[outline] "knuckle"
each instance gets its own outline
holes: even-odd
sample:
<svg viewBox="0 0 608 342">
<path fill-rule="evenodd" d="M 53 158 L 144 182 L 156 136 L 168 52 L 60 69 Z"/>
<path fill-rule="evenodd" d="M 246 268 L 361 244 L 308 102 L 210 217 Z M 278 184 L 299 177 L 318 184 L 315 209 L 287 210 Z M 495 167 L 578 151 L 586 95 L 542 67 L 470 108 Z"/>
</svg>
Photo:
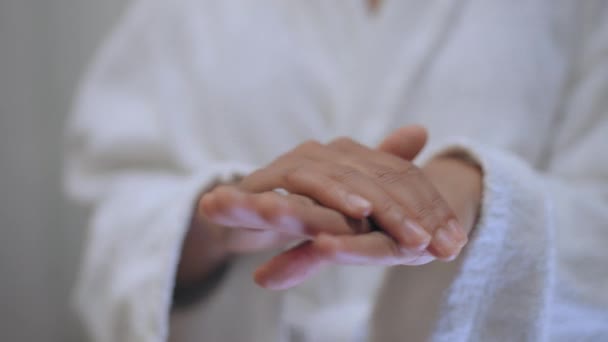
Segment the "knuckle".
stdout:
<svg viewBox="0 0 608 342">
<path fill-rule="evenodd" d="M 219 198 L 225 198 L 230 196 L 230 186 L 226 185 L 219 185 L 214 188 L 213 188 L 212 192 Z"/>
<path fill-rule="evenodd" d="M 383 200 L 376 201 L 374 202 L 373 209 L 374 214 L 378 215 L 379 216 L 385 215 L 392 210 L 392 203 L 387 199 L 381 199 Z"/>
<path fill-rule="evenodd" d="M 274 166 L 274 167 L 279 166 L 290 165 L 294 163 L 301 163 L 303 158 L 302 155 L 303 154 L 301 150 L 294 149 L 281 155 L 274 160 L 269 166 L 269 167 Z"/>
<path fill-rule="evenodd" d="M 427 220 L 434 217 L 436 213 L 435 210 L 430 203 L 422 202 L 417 202 L 414 206 L 413 210 L 415 218 L 422 221 Z"/>
<path fill-rule="evenodd" d="M 393 200 L 389 198 L 385 198 L 385 199 L 381 201 L 377 208 L 378 208 L 378 212 L 382 214 L 383 215 L 393 218 L 393 217 L 401 219 L 401 215 L 400 214 L 401 210 L 399 210 L 397 206 Z"/>
<path fill-rule="evenodd" d="M 295 184 L 299 184 L 306 180 L 309 174 L 310 174 L 310 170 L 307 170 L 307 167 L 303 165 L 299 165 L 286 169 L 282 176 L 284 183 L 293 185 Z"/>
<path fill-rule="evenodd" d="M 263 192 L 265 193 L 260 193 L 258 196 L 258 200 L 260 204 L 267 205 L 273 204 L 276 203 L 276 198 L 277 194 L 273 192 Z"/>
<path fill-rule="evenodd" d="M 341 136 L 336 138 L 329 143 L 330 146 L 339 147 L 343 147 L 352 145 L 355 142 L 350 138 L 345 136 Z"/>
<path fill-rule="evenodd" d="M 424 221 L 433 220 L 438 223 L 449 215 L 450 211 L 442 196 L 437 192 L 435 190 L 432 194 L 430 199 L 425 201 L 418 201 L 414 207 L 415 217 L 420 220 Z"/>
<path fill-rule="evenodd" d="M 216 186 L 210 191 L 216 194 L 225 194 L 229 191 L 230 187 L 230 186 L 222 184 Z"/>
<path fill-rule="evenodd" d="M 356 169 L 351 167 L 343 166 L 345 167 L 340 167 L 340 169 L 335 172 L 333 176 L 334 179 L 340 182 L 344 182 L 345 183 L 350 181 L 359 176 L 360 172 Z"/>
<path fill-rule="evenodd" d="M 413 208 L 413 212 L 415 220 L 419 222 L 427 231 L 433 231 L 438 228 L 440 224 L 440 220 L 438 216 L 432 207 L 425 203 L 420 203 Z"/>
<path fill-rule="evenodd" d="M 303 142 L 296 147 L 293 151 L 306 152 L 313 150 L 319 149 L 323 146 L 319 141 L 312 139 Z"/>
<path fill-rule="evenodd" d="M 258 202 L 258 212 L 263 219 L 269 220 L 273 218 L 277 213 L 278 209 L 277 203 L 273 194 L 269 193 L 264 193 L 259 195 Z"/>
<path fill-rule="evenodd" d="M 206 214 L 208 214 L 212 212 L 215 206 L 212 202 L 208 196 L 202 195 L 199 199 L 197 203 L 196 214 L 196 216 L 206 216 Z"/>
<path fill-rule="evenodd" d="M 429 205 L 433 210 L 436 215 L 440 221 L 445 224 L 453 215 L 452 211 L 444 199 L 437 193 L 432 199 Z"/>
<path fill-rule="evenodd" d="M 448 222 L 451 217 L 455 217 L 451 209 L 443 198 L 437 193 L 433 198 L 429 205 L 432 209 L 436 216 L 438 221 L 441 226 L 445 226 Z"/>
<path fill-rule="evenodd" d="M 307 156 L 311 155 L 313 151 L 317 150 L 323 147 L 321 143 L 315 140 L 308 140 L 301 143 L 294 148 L 276 158 L 272 163 L 272 165 L 283 164 L 302 163 L 308 160 Z"/>
<path fill-rule="evenodd" d="M 250 190 L 255 189 L 258 182 L 268 171 L 268 168 L 261 168 L 254 171 L 242 179 L 238 184 L 239 188 L 247 190 Z M 214 189 L 215 190 L 222 186 L 219 186 Z"/>
<path fill-rule="evenodd" d="M 392 169 L 386 168 L 377 168 L 374 172 L 374 173 L 376 177 L 381 183 L 391 185 L 389 184 L 394 184 L 403 181 L 403 175 L 401 174 L 397 171 Z"/>
<path fill-rule="evenodd" d="M 219 186 L 213 190 L 216 200 L 216 204 L 219 208 L 223 208 L 227 206 L 230 202 L 230 194 L 228 190 L 228 187 L 224 186 Z"/>
<path fill-rule="evenodd" d="M 329 177 L 327 177 L 318 171 L 310 167 L 302 166 L 290 170 L 283 175 L 284 182 L 289 186 L 287 190 L 294 189 L 300 192 L 302 191 L 318 197 L 329 198 L 342 194 L 344 190 L 340 183 Z"/>
<path fill-rule="evenodd" d="M 389 185 L 394 184 L 401 182 L 411 177 L 415 174 L 416 168 L 411 166 L 408 166 L 404 168 L 397 168 L 385 166 L 379 166 L 377 165 L 373 167 L 373 174 L 380 183 Z"/>
<path fill-rule="evenodd" d="M 321 194 L 323 194 L 323 197 L 329 198 L 336 197 L 336 196 L 341 198 L 346 192 L 343 186 L 339 183 L 330 178 L 323 178 L 319 180 L 319 189 Z"/>
<path fill-rule="evenodd" d="M 429 202 L 429 206 L 437 210 L 446 210 L 447 208 L 447 204 L 443 198 L 437 191 L 433 191 L 433 193 Z"/>
<path fill-rule="evenodd" d="M 424 230 L 431 234 L 435 234 L 433 233 L 442 226 L 442 219 L 428 207 L 424 206 L 414 211 L 413 216 L 414 221 L 418 223 Z M 422 243 L 422 241 L 419 242 Z"/>
</svg>

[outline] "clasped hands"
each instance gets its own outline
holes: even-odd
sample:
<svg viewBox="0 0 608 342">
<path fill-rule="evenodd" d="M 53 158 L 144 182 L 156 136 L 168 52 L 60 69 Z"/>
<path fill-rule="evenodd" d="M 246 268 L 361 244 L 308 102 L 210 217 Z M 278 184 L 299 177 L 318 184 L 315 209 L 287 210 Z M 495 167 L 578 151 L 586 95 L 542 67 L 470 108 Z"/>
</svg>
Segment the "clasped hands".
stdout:
<svg viewBox="0 0 608 342">
<path fill-rule="evenodd" d="M 197 213 L 202 219 L 211 223 L 221 236 L 222 249 L 228 254 L 242 254 L 297 244 L 274 257 L 256 270 L 253 278 L 260 286 L 271 289 L 284 289 L 292 287 L 304 281 L 326 263 L 370 265 L 422 265 L 437 259 L 447 261 L 455 259 L 467 242 L 467 236 L 478 214 L 481 191 L 481 172 L 475 167 L 455 158 L 441 157 L 420 168 L 411 162 L 427 141 L 426 130 L 417 126 L 407 126 L 399 129 L 387 137 L 377 149 L 366 147 L 348 138 L 339 138 L 327 144 L 312 141 L 303 143 L 275 160 L 267 166 L 252 173 L 235 184 L 218 186 L 200 197 Z"/>
</svg>

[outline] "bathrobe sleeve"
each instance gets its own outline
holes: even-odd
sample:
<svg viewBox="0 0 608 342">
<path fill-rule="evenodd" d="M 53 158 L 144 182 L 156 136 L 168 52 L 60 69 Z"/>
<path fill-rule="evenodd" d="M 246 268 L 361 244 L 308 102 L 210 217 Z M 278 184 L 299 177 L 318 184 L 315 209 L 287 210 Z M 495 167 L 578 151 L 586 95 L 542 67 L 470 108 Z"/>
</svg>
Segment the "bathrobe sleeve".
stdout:
<svg viewBox="0 0 608 342">
<path fill-rule="evenodd" d="M 433 337 L 433 341 L 544 341 L 602 340 L 608 338 L 608 227 L 608 23 L 608 7 L 605 2 L 586 21 L 580 54 L 565 101 L 562 114 L 558 115 L 552 136 L 550 159 L 542 171 L 506 150 L 467 139 L 457 139 L 438 148 L 439 153 L 464 153 L 481 166 L 484 176 L 484 190 L 481 214 L 463 258 L 461 269 L 447 292 Z"/>
<path fill-rule="evenodd" d="M 214 181 L 248 173 L 253 167 L 221 159 L 213 146 L 199 146 L 187 127 L 189 118 L 197 117 L 197 87 L 192 81 L 196 72 L 185 20 L 179 16 L 187 12 L 180 8 L 182 1 L 138 1 L 129 11 L 110 41 L 106 43 L 82 85 L 68 129 L 65 187 L 70 195 L 93 210 L 81 271 L 75 293 L 75 305 L 94 341 L 106 342 L 129 341 L 166 341 L 174 278 L 182 243 L 198 194 Z"/>
</svg>

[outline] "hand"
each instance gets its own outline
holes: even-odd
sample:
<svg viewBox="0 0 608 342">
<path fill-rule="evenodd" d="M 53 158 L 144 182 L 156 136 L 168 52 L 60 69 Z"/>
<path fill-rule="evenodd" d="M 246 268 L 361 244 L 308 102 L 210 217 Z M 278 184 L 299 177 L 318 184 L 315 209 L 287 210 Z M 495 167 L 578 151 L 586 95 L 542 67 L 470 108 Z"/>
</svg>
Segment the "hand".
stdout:
<svg viewBox="0 0 608 342">
<path fill-rule="evenodd" d="M 237 187 L 233 186 L 219 186 L 210 191 L 200 199 L 198 212 L 195 216 L 199 222 L 198 226 L 206 226 L 205 230 L 215 232 L 213 240 L 219 240 L 215 245 L 220 245 L 224 252 L 242 253 L 275 247 L 291 240 L 314 236 L 313 228 L 317 233 L 324 230 L 320 227 L 330 227 L 335 226 L 335 217 L 341 217 L 351 225 L 355 220 L 346 218 L 341 214 L 318 205 L 307 197 L 294 194 L 280 196 L 271 190 L 260 193 L 250 191 L 244 192 L 240 190 L 254 177 L 250 176 Z M 425 131 L 416 127 L 411 127 L 401 131 L 399 135 L 394 135 L 397 139 L 387 139 L 383 144 L 382 148 L 388 152 L 400 153 L 406 158 L 415 156 L 424 144 L 426 139 Z M 306 228 L 306 232 L 300 232 L 294 235 L 293 230 L 289 233 L 281 222 L 286 220 L 304 220 L 300 223 Z M 371 203 L 359 197 L 354 196 L 356 202 L 365 206 L 364 211 L 371 211 Z M 350 213 L 357 217 L 363 218 L 370 213 L 358 213 L 356 208 Z M 223 227 L 239 228 L 237 231 L 228 233 Z M 217 235 L 227 235 L 231 236 L 229 238 L 217 239 Z M 319 210 L 323 215 L 306 216 L 314 213 Z M 324 219 L 331 212 L 332 221 Z M 330 228 L 323 228 L 327 232 L 337 231 Z M 312 218 L 320 218 L 313 222 L 309 222 Z M 345 230 L 344 225 L 335 228 Z M 306 204 L 307 208 L 302 208 L 301 204 Z M 400 137 L 407 137 L 407 142 Z"/>
<path fill-rule="evenodd" d="M 397 248 L 407 250 L 408 254 L 421 252 L 427 249 L 436 257 L 442 259 L 453 259 L 466 241 L 466 236 L 454 213 L 434 186 L 420 169 L 409 161 L 421 150 L 427 136 L 423 129 L 411 126 L 403 128 L 389 137 L 378 150 L 370 149 L 348 138 L 340 138 L 326 145 L 315 142 L 307 142 L 281 156 L 269 165 L 244 178 L 238 186 L 240 190 L 252 193 L 260 193 L 279 188 L 311 198 L 324 206 L 335 210 L 355 219 L 369 218 L 384 232 L 397 242 Z"/>
<path fill-rule="evenodd" d="M 233 186 L 220 186 L 203 196 L 199 203 L 199 216 L 223 234 L 224 238 L 215 240 L 214 247 L 221 246 L 225 254 L 244 254 L 289 245 L 303 240 L 308 241 L 323 233 L 339 236 L 365 233 L 371 231 L 369 220 L 354 220 L 334 210 L 326 208 L 303 196 L 291 194 L 283 195 L 273 191 L 261 193 L 247 193 Z M 289 260 L 291 270 L 298 270 L 288 275 L 285 272 L 282 276 L 294 285 L 303 281 L 321 266 L 321 262 L 311 262 L 312 254 L 305 257 L 295 256 Z"/>
<path fill-rule="evenodd" d="M 226 253 L 239 254 L 248 253 L 285 246 L 289 243 L 310 239 L 324 232 L 335 236 L 370 232 L 369 221 L 351 219 L 334 210 L 322 206 L 307 197 L 294 194 L 280 194 L 274 191 L 259 193 L 251 193 L 245 192 L 234 186 L 223 185 L 206 194 L 200 199 L 199 206 L 200 214 L 209 222 L 213 223 L 223 231 L 224 237 L 222 245 Z"/>
<path fill-rule="evenodd" d="M 430 253 L 412 254 L 406 249 L 400 249 L 395 241 L 382 232 L 374 231 L 366 234 L 337 236 L 322 234 L 313 240 L 296 247 L 275 257 L 257 270 L 255 276 L 256 282 L 264 287 L 275 289 L 284 289 L 298 284 L 325 263 L 381 265 L 394 265 L 398 264 L 417 265 L 427 264 L 435 259 Z M 454 156 L 442 156 L 432 160 L 423 168 L 423 172 L 435 185 L 455 212 L 467 235 L 472 229 L 478 216 L 482 192 L 481 175 L 481 169 Z"/>
<path fill-rule="evenodd" d="M 278 288 L 288 287 L 304 279 L 306 274 L 313 272 L 322 261 L 328 261 L 352 263 L 399 264 L 416 265 L 432 261 L 434 257 L 423 249 L 429 242 L 418 245 L 407 245 L 412 241 L 406 233 L 404 240 L 406 246 L 401 246 L 392 238 L 381 232 L 373 232 L 360 237 L 349 237 L 345 236 L 340 239 L 334 240 L 335 234 L 330 231 L 325 235 L 317 235 L 324 230 L 317 230 L 313 233 L 319 237 L 311 242 L 307 242 L 277 257 L 256 272 L 256 279 L 262 286 Z M 426 137 L 425 131 L 415 127 L 406 127 L 389 136 L 380 147 L 384 157 L 388 156 L 386 163 L 397 161 L 406 162 L 386 153 L 391 153 L 403 158 L 413 158 L 424 144 Z M 345 149 L 355 147 L 353 155 L 359 153 L 378 164 L 369 163 L 377 170 L 379 165 L 382 171 L 387 170 L 387 166 L 382 165 L 383 159 L 369 157 L 371 151 L 351 141 L 343 139 L 329 145 L 338 145 L 343 144 Z M 467 239 L 462 236 L 452 217 L 446 226 L 447 233 L 461 242 L 455 244 L 458 251 Z M 370 208 L 365 206 L 348 206 L 340 208 L 346 212 L 350 211 L 350 215 L 356 217 L 366 216 Z M 294 182 L 295 187 L 290 186 L 288 177 L 279 177 L 284 183 L 271 183 L 267 188 L 282 187 L 291 191 L 298 190 L 298 182 Z M 253 183 L 254 188 L 248 191 L 255 190 L 255 177 L 250 176 L 244 180 L 240 187 L 251 187 Z M 429 250 L 441 257 L 443 251 L 430 244 Z M 303 173 L 299 173 L 295 180 L 302 178 L 306 181 L 315 181 Z M 388 174 L 395 180 L 394 174 L 388 173 L 374 174 L 381 180 Z M 304 187 L 302 192 L 310 196 L 315 196 L 314 185 L 307 194 Z M 431 203 L 436 205 L 443 204 L 440 200 L 432 200 Z M 289 159 L 284 156 L 276 161 L 294 160 L 298 158 Z M 259 176 L 267 170 L 262 170 L 251 176 Z M 331 205 L 331 195 L 324 205 Z M 237 226 L 251 224 L 246 222 L 240 222 Z M 302 147 L 293 151 L 291 157 L 299 151 Z M 205 200 L 209 201 L 214 197 L 210 194 Z M 360 204 L 366 201 L 358 199 L 354 201 Z M 433 190 L 427 188 L 432 195 L 437 195 Z M 319 147 L 319 144 L 311 143 L 312 147 Z M 451 259 L 455 255 L 453 254 L 443 259 Z M 411 172 L 410 176 L 420 174 L 417 172 Z M 228 199 L 225 203 L 234 203 L 233 200 Z M 314 198 L 322 201 L 324 196 Z M 390 212 L 396 208 L 385 208 Z M 442 239 L 441 233 L 435 237 Z M 388 194 L 395 193 L 388 189 Z M 382 221 L 382 215 L 375 215 L 379 217 Z M 339 202 L 335 207 L 341 207 Z M 322 175 L 316 179 L 322 179 Z M 425 222 L 429 223 L 428 217 Z M 412 167 L 408 162 L 407 166 Z"/>
<path fill-rule="evenodd" d="M 370 223 L 366 220 L 353 220 L 335 211 L 319 205 L 307 197 L 293 194 L 281 195 L 273 191 L 260 194 L 245 193 L 232 186 L 219 185 L 201 197 L 183 244 L 176 280 L 177 284 L 184 286 L 198 282 L 231 255 L 243 254 L 280 247 L 317 236 L 321 231 L 337 235 L 370 232 Z"/>
<path fill-rule="evenodd" d="M 306 238 L 316 237 L 322 231 L 337 234 L 369 231 L 369 220 L 347 218 L 340 213 L 318 205 L 306 197 L 293 194 L 281 196 L 274 192 L 256 193 L 237 191 L 235 187 L 220 186 L 201 198 L 197 212 L 193 217 L 192 223 L 184 242 L 177 277 L 178 283 L 189 283 L 201 278 L 229 255 L 235 253 L 240 254 L 275 247 Z M 415 127 L 409 127 L 401 130 L 386 140 L 380 148 L 403 158 L 413 158 L 425 143 L 426 135 L 425 130 Z M 225 227 L 238 228 L 229 230 Z"/>
</svg>

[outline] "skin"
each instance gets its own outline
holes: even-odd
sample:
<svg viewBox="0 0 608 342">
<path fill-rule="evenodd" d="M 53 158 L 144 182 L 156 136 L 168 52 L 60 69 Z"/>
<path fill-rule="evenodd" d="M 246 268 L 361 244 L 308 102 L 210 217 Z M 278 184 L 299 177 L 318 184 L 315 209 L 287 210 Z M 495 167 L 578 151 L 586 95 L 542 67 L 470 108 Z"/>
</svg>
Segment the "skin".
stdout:
<svg viewBox="0 0 608 342">
<path fill-rule="evenodd" d="M 348 138 L 339 138 L 327 144 L 307 142 L 280 156 L 269 165 L 247 176 L 237 183 L 219 186 L 207 192 L 201 197 L 183 248 L 177 279 L 178 283 L 186 283 L 199 279 L 230 255 L 240 255 L 280 247 L 300 241 L 298 245 L 274 257 L 255 271 L 254 279 L 260 286 L 271 289 L 286 289 L 303 282 L 325 264 L 406 265 L 422 265 L 437 259 L 447 261 L 455 259 L 465 244 L 478 214 L 481 195 L 481 170 L 457 157 L 444 156 L 436 158 L 420 169 L 410 162 L 427 142 L 426 130 L 417 126 L 406 126 L 389 135 L 377 149 L 368 148 Z M 278 188 L 287 189 L 287 195 L 272 191 Z"/>
<path fill-rule="evenodd" d="M 370 12 L 377 12 L 381 6 L 382 4 L 382 0 L 367 0 L 368 5 Z"/>
</svg>

